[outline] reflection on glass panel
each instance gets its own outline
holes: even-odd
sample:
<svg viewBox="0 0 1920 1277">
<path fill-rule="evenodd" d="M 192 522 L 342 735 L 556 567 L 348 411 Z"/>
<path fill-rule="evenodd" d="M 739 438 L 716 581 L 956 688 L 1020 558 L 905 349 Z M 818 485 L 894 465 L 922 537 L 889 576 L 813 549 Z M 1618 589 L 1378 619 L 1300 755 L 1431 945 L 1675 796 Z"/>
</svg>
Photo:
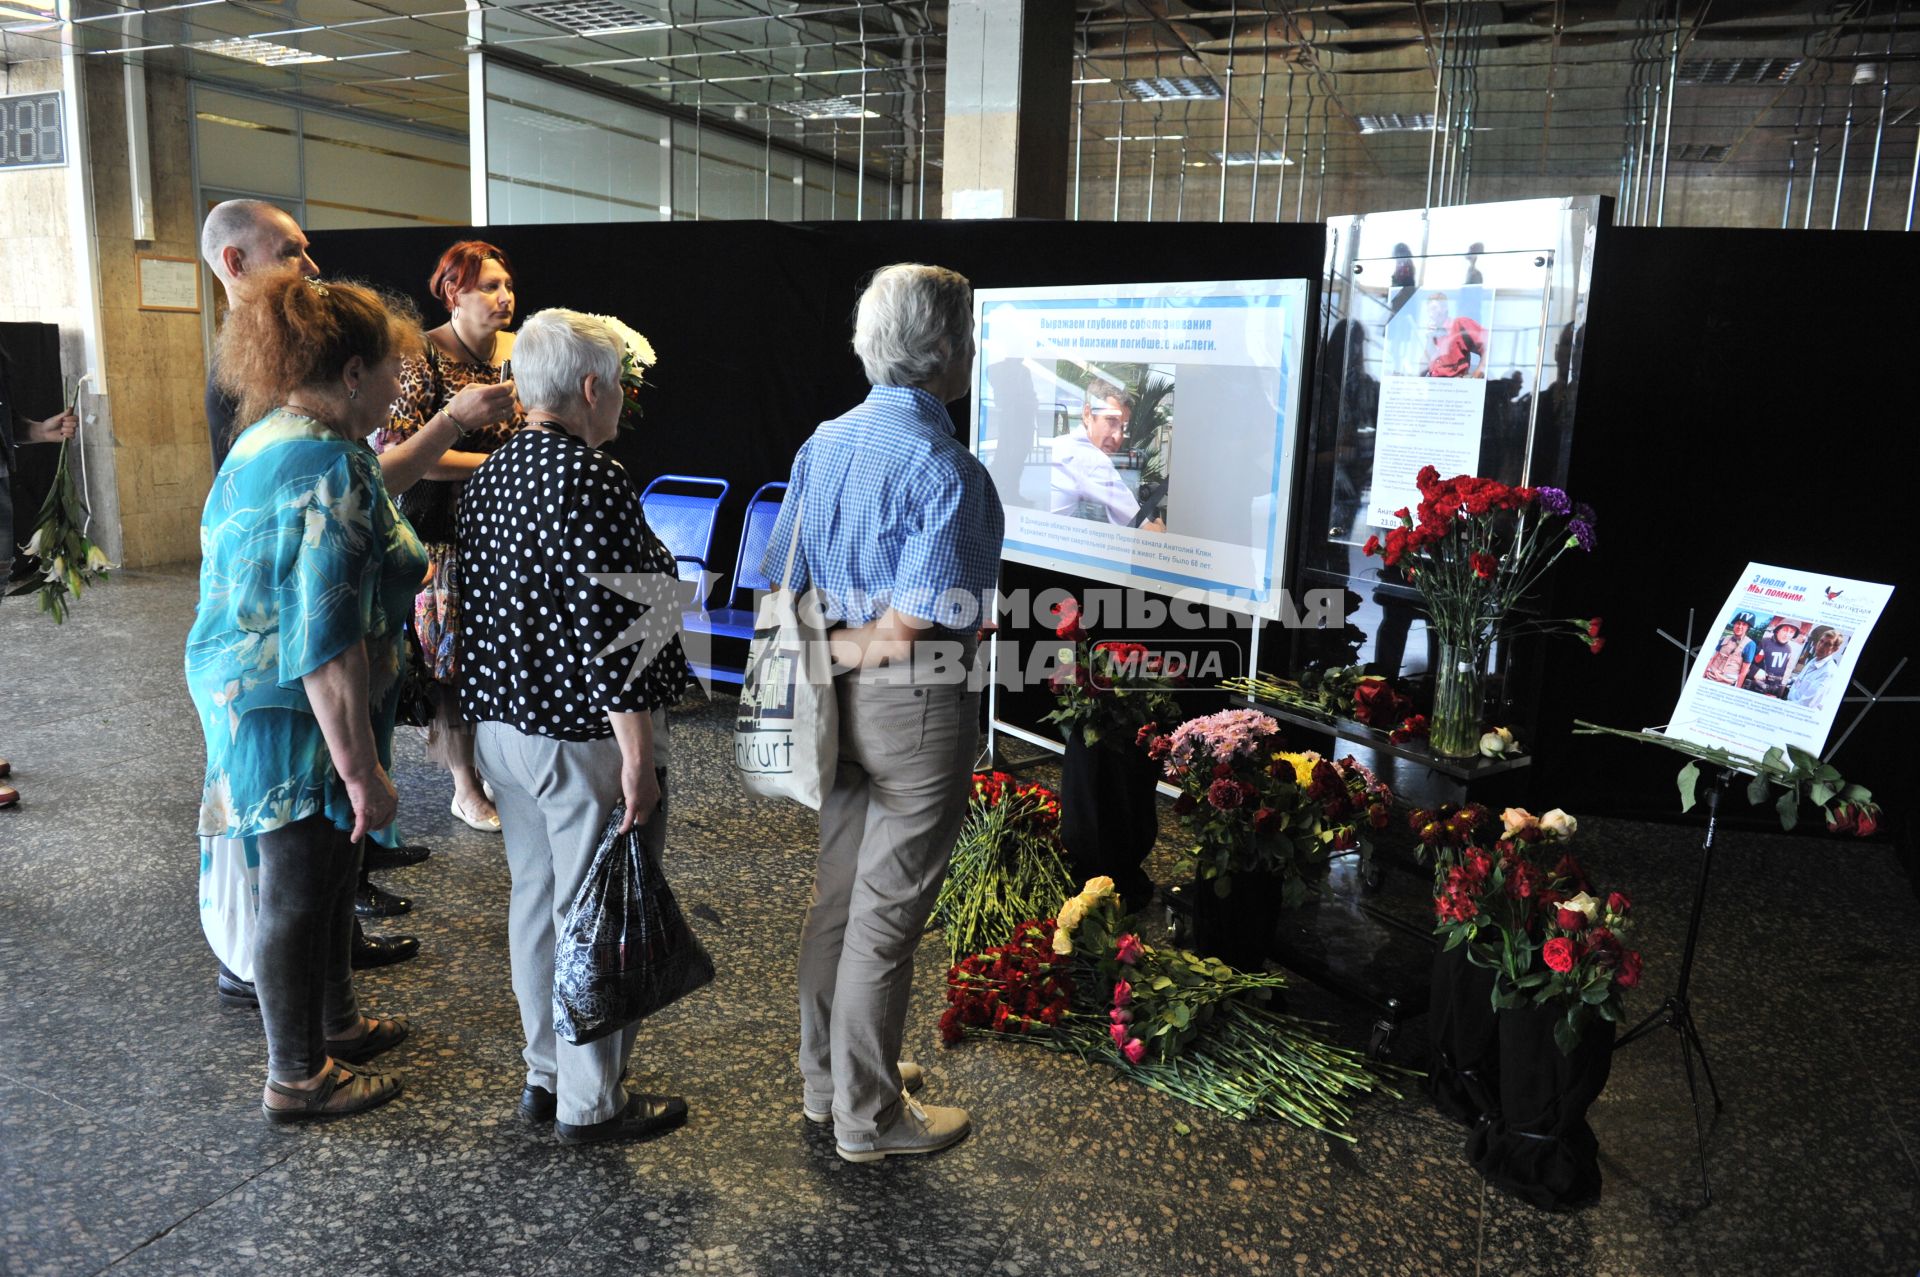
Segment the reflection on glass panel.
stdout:
<svg viewBox="0 0 1920 1277">
<path fill-rule="evenodd" d="M 672 215 L 667 203 L 668 121 L 662 116 L 618 101 L 491 63 L 486 69 L 489 191 L 508 185 L 517 188 L 503 210 L 490 199 L 489 220 L 510 223 L 659 220 Z M 522 215 L 528 209 L 538 210 L 536 217 Z"/>
<path fill-rule="evenodd" d="M 430 224 L 463 225 L 470 221 L 470 191 L 466 150 L 456 144 L 374 124 L 308 112 L 303 122 L 310 229 Z"/>
<path fill-rule="evenodd" d="M 1329 226 L 1324 315 L 1311 429 L 1307 510 L 1298 552 L 1302 588 L 1345 587 L 1348 623 L 1344 631 L 1294 632 L 1290 665 L 1366 662 L 1378 674 L 1418 676 L 1429 668 L 1429 644 L 1417 590 L 1362 551 L 1367 539 L 1399 524 L 1398 511 L 1418 506 L 1417 471 L 1430 464 L 1444 477 L 1470 472 L 1511 484 L 1562 485 L 1567 469 L 1598 199 L 1586 198 L 1438 208 L 1331 219 Z M 1493 671 L 1503 696 L 1514 687 L 1507 651 L 1495 649 Z"/>
<path fill-rule="evenodd" d="M 803 193 L 802 162 L 786 153 L 775 151 L 771 157 L 772 173 L 768 195 L 767 217 L 782 221 L 800 220 L 803 216 Z"/>
<path fill-rule="evenodd" d="M 297 197 L 302 193 L 297 112 L 255 98 L 223 93 L 196 85 L 193 98 L 200 184 L 263 194 Z"/>
</svg>

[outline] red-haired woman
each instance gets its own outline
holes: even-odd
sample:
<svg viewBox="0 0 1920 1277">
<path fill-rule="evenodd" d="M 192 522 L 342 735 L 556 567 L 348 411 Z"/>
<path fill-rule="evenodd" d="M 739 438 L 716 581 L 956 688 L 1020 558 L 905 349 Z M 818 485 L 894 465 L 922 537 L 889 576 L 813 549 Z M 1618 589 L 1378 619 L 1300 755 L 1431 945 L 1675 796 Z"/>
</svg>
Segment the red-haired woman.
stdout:
<svg viewBox="0 0 1920 1277">
<path fill-rule="evenodd" d="M 199 606 L 186 645 L 186 681 L 205 734 L 207 757 L 198 833 L 254 841 L 260 858 L 254 979 L 268 1043 L 268 1079 L 261 1106 L 277 1122 L 335 1118 L 378 1106 L 398 1094 L 398 1081 L 358 1066 L 407 1038 L 404 1018 L 367 1018 L 356 1004 L 350 969 L 353 896 L 364 835 L 392 820 L 397 797 L 388 772 L 405 628 L 426 564 L 423 546 L 390 501 L 382 466 L 362 441 L 385 422 L 399 383 L 400 353 L 419 339 L 411 321 L 361 285 L 312 281 L 291 273 L 275 277 L 225 321 L 216 351 L 220 385 L 242 405 L 239 420 L 249 421 L 222 464 L 203 512 Z M 428 438 L 442 447 L 453 432 L 443 423 Z"/>
<path fill-rule="evenodd" d="M 428 549 L 428 577 L 416 603 L 413 623 L 433 679 L 435 711 L 427 742 L 429 757 L 450 770 L 454 784 L 451 813 L 473 828 L 498 833 L 499 818 L 474 765 L 473 727 L 460 717 L 455 690 L 459 582 L 455 521 L 465 480 L 488 456 L 524 425 L 524 416 L 509 399 L 497 419 L 481 425 L 465 424 L 466 435 L 398 501 Z M 513 344 L 514 282 L 511 264 L 501 249 L 480 240 L 458 241 L 441 256 L 429 286 L 449 312 L 449 322 L 427 332 L 424 354 L 403 361 L 401 396 L 394 402 L 391 422 L 376 442 L 382 448 L 412 436 L 446 411 L 451 400 L 467 386 L 503 384 Z"/>
</svg>

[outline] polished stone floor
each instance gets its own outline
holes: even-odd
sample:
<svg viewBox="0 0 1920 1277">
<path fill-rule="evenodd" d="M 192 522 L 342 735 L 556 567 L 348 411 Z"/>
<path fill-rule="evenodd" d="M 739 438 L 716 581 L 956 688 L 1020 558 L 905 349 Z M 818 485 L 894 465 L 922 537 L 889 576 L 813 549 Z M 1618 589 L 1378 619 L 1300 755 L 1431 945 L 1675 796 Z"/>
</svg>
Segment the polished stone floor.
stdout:
<svg viewBox="0 0 1920 1277">
<path fill-rule="evenodd" d="M 1350 1148 L 1303 1131 L 1220 1121 L 1063 1058 L 987 1042 L 940 1049 L 937 943 L 921 951 L 908 1043 L 930 1072 L 929 1098 L 970 1106 L 978 1129 L 949 1154 L 862 1167 L 844 1164 L 800 1116 L 792 998 L 794 945 L 809 885 L 813 820 L 801 810 L 747 805 L 730 775 L 725 702 L 677 713 L 669 871 L 719 964 L 718 983 L 645 1027 L 634 1066 L 645 1086 L 686 1093 L 694 1115 L 685 1129 L 643 1146 L 566 1150 L 513 1119 L 520 1069 L 505 944 L 506 872 L 497 841 L 449 817 L 450 786 L 405 739 L 398 777 L 406 832 L 437 848 L 430 863 L 385 878 L 419 902 L 403 928 L 423 939 L 421 958 L 362 978 L 374 1007 L 413 1015 L 416 1035 L 390 1058 L 408 1093 L 379 1113 L 320 1129 L 272 1128 L 256 1112 L 265 1054 L 256 1016 L 220 1007 L 196 912 L 194 825 L 202 749 L 179 669 L 195 588 L 188 572 L 124 573 L 55 629 L 20 598 L 0 604 L 0 746 L 25 797 L 0 828 L 0 1273 L 440 1274 L 1558 1274 L 1913 1274 L 1920 1269 L 1920 971 L 1913 892 L 1883 848 L 1741 833 L 1722 847 L 1693 993 L 1726 1105 L 1707 1140 L 1714 1201 L 1702 1206 L 1684 1078 L 1668 1033 L 1622 1053 L 1592 1119 L 1603 1145 L 1604 1199 L 1579 1214 L 1546 1214 L 1486 1189 L 1461 1157 L 1462 1133 L 1414 1098 L 1363 1105 Z M 1642 1010 L 1673 980 L 1696 857 L 1691 829 L 1590 820 L 1581 835 L 1588 861 L 1637 897 L 1648 976 Z M 1362 1044 L 1368 1017 L 1309 988 L 1294 997 Z M 1396 1044 L 1402 1059 L 1424 1051 L 1416 1019 Z"/>
</svg>

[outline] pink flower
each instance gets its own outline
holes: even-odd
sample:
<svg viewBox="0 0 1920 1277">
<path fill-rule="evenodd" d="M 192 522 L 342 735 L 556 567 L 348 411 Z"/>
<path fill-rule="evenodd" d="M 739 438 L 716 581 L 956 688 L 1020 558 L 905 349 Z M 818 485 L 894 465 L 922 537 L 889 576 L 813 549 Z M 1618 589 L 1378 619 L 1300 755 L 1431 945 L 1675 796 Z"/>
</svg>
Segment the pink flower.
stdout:
<svg viewBox="0 0 1920 1277">
<path fill-rule="evenodd" d="M 1131 1012 L 1117 1007 L 1110 1010 L 1109 1014 L 1110 1020 L 1113 1024 L 1130 1024 L 1133 1018 Z"/>
<path fill-rule="evenodd" d="M 1146 1043 L 1138 1039 L 1131 1039 L 1126 1041 L 1122 1047 L 1122 1051 L 1129 1063 L 1138 1065 L 1147 1053 Z"/>
<path fill-rule="evenodd" d="M 1128 1040 L 1128 1026 L 1120 1023 L 1112 1023 L 1109 1029 L 1109 1034 L 1116 1046 L 1124 1046 Z"/>
<path fill-rule="evenodd" d="M 1124 979 L 1115 984 L 1113 992 L 1113 1006 L 1118 1007 L 1126 1007 L 1132 1000 L 1132 991 L 1130 983 Z"/>
<path fill-rule="evenodd" d="M 1116 959 L 1125 965 L 1133 965 L 1138 963 L 1144 955 L 1144 946 L 1136 935 L 1129 933 L 1119 937 L 1116 948 Z"/>
</svg>

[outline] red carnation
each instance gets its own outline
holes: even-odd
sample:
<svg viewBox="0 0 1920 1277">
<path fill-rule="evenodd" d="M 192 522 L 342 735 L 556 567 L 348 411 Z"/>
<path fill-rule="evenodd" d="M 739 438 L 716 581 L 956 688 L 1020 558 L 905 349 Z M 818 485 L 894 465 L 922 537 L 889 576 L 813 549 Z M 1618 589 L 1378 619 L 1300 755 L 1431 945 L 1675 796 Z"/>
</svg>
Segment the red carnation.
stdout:
<svg viewBox="0 0 1920 1277">
<path fill-rule="evenodd" d="M 1547 966 L 1555 972 L 1564 973 L 1571 970 L 1574 964 L 1574 954 L 1572 942 L 1564 937 L 1557 937 L 1547 941 L 1542 952 L 1543 958 Z"/>
<path fill-rule="evenodd" d="M 1370 535 L 1363 547 L 1363 554 L 1370 557 L 1379 553 L 1381 548 L 1381 542 L 1378 534 Z"/>
<path fill-rule="evenodd" d="M 1490 580 L 1494 575 L 1498 566 L 1498 561 L 1494 556 L 1480 552 L 1475 552 L 1470 555 L 1469 563 L 1476 576 L 1483 580 Z"/>
<path fill-rule="evenodd" d="M 1080 624 L 1081 612 L 1080 605 L 1076 599 L 1070 597 L 1052 607 L 1052 614 L 1057 620 L 1055 635 L 1062 640 L 1073 641 L 1083 637 L 1085 633 Z"/>
<path fill-rule="evenodd" d="M 1594 637 L 1589 640 L 1590 653 L 1598 655 L 1604 648 L 1607 640 L 1603 637 Z"/>
<path fill-rule="evenodd" d="M 1587 632 L 1590 637 L 1599 637 L 1602 625 L 1602 618 L 1598 616 L 1594 616 L 1588 623 Z"/>
<path fill-rule="evenodd" d="M 1208 802 L 1217 809 L 1224 810 L 1236 809 L 1244 803 L 1244 796 L 1240 785 L 1229 779 L 1214 779 L 1207 792 Z"/>
</svg>

